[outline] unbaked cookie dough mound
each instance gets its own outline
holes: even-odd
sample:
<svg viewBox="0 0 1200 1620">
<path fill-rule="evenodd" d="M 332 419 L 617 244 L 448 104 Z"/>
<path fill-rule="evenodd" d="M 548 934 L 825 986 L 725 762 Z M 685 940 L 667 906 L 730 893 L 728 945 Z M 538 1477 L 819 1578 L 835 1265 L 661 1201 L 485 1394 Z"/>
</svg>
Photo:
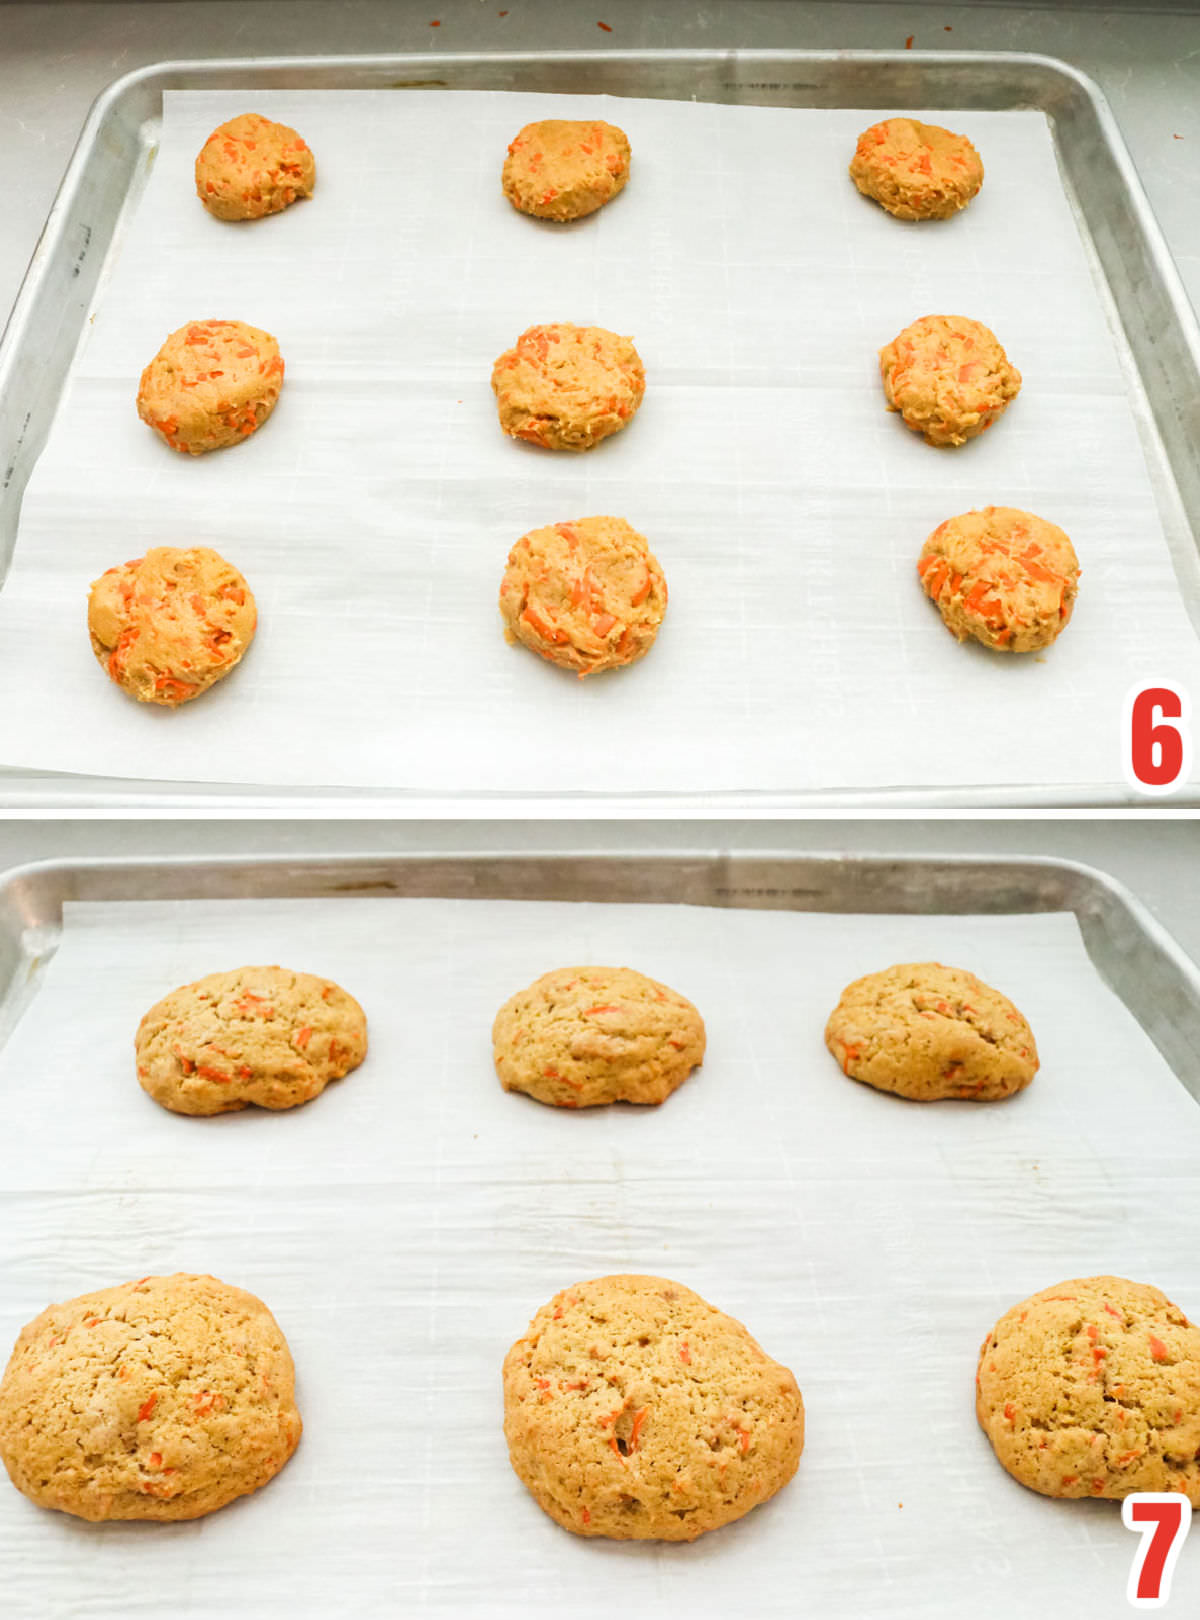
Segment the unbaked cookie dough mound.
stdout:
<svg viewBox="0 0 1200 1620">
<path fill-rule="evenodd" d="M 804 1407 L 793 1373 L 765 1353 L 744 1326 L 681 1285 L 658 1277 L 617 1275 L 579 1283 L 546 1304 L 506 1355 L 503 1370 L 505 1429 L 513 1469 L 541 1508 L 557 1523 L 579 1535 L 640 1540 L 689 1541 L 741 1517 L 779 1491 L 796 1473 L 804 1442 Z"/>
<path fill-rule="evenodd" d="M 525 645 L 545 659 L 582 676 L 630 664 L 644 656 L 654 642 L 666 610 L 668 595 L 665 578 L 644 537 L 621 518 L 603 515 L 550 526 L 527 533 L 510 551 L 498 598 L 508 640 Z"/>
<path fill-rule="evenodd" d="M 1050 646 L 1070 620 L 1077 596 L 1080 567 L 1071 541 L 1059 527 L 1020 508 L 989 507 L 947 519 L 925 541 L 917 567 L 922 587 L 938 609 L 948 629 L 960 642 L 971 637 L 996 651 L 1031 652 Z"/>
<path fill-rule="evenodd" d="M 639 408 L 645 389 L 644 367 L 631 339 L 597 327 L 561 323 L 531 327 L 495 363 L 491 379 L 503 432 L 550 449 L 585 451 L 624 428 Z"/>
<path fill-rule="evenodd" d="M 315 183 L 315 160 L 304 139 L 291 127 L 251 113 L 233 118 L 214 130 L 195 160 L 196 192 L 207 210 L 217 218 L 228 221 L 254 219 L 281 211 L 297 200 L 311 196 Z"/>
<path fill-rule="evenodd" d="M 984 432 L 999 418 L 1020 390 L 1021 376 L 990 329 L 976 321 L 963 317 L 934 315 L 916 320 L 880 351 L 880 373 L 889 410 L 899 412 L 906 426 L 923 435 L 930 444 L 941 447 L 960 445 Z"/>
<path fill-rule="evenodd" d="M 90 1521 L 196 1519 L 264 1486 L 287 1463 L 299 1441 L 302 1424 L 294 1399 L 294 1367 L 286 1340 L 268 1309 L 256 1296 L 207 1276 L 175 1274 L 109 1287 L 48 1308 L 21 1331 L 0 1386 L 0 1455 L 15 1486 L 37 1504 Z"/>
<path fill-rule="evenodd" d="M 630 144 L 623 130 L 605 121 L 548 120 L 533 122 L 522 128 L 509 146 L 502 173 L 504 194 L 517 210 L 544 219 L 566 222 L 595 212 L 625 187 L 630 169 Z"/>
<path fill-rule="evenodd" d="M 494 1062 L 504 1090 L 523 1092 L 545 1103 L 573 1109 L 622 1101 L 641 1104 L 661 1104 L 704 1059 L 705 1026 L 697 1009 L 681 994 L 630 968 L 586 966 L 552 970 L 503 1004 L 493 1025 Z"/>
<path fill-rule="evenodd" d="M 919 1102 L 959 1097 L 984 1102 L 1008 1097 L 1030 1084 L 1039 1066 L 1035 1039 L 1026 1020 L 1009 999 L 964 970 L 929 962 L 897 965 L 855 980 L 844 990 L 826 1025 L 825 1043 L 848 1077 Z"/>
<path fill-rule="evenodd" d="M 873 125 L 860 135 L 849 171 L 859 191 L 881 204 L 890 214 L 908 221 L 949 218 L 965 207 L 981 188 L 984 173 L 979 154 L 969 139 L 944 128 L 900 116 Z"/>
<path fill-rule="evenodd" d="M 139 558 L 108 570 L 89 588 L 88 627 L 94 654 L 116 684 L 139 701 L 173 708 L 194 698 L 230 673 L 246 652 L 255 634 L 257 619 L 255 599 L 239 570 L 209 548 L 155 547 Z"/>
<path fill-rule="evenodd" d="M 331 1080 L 340 1079 L 363 1061 L 367 1047 L 366 1017 L 356 1000 L 331 980 L 273 965 L 218 972 L 172 991 L 145 1014 L 134 1039 L 138 1079 L 144 1090 L 167 1110 L 188 1115 L 213 1115 L 255 1106 L 276 1110 L 290 1109 L 319 1095 Z"/>
<path fill-rule="evenodd" d="M 276 339 L 269 333 L 239 321 L 211 320 L 191 323 L 171 333 L 141 376 L 137 399 L 138 414 L 175 451 L 195 455 L 237 444 L 254 433 L 271 415 L 283 384 L 284 364 Z"/>
<path fill-rule="evenodd" d="M 1003 1467 L 1020 1483 L 1048 1497 L 1120 1499 L 1134 1492 L 1181 1493 L 1200 1509 L 1200 1332 L 1158 1288 L 1112 1276 L 1098 1276 L 1062 1282 L 1026 1299 L 1003 1315 L 982 1345 L 976 1379 L 978 1419 Z"/>
</svg>

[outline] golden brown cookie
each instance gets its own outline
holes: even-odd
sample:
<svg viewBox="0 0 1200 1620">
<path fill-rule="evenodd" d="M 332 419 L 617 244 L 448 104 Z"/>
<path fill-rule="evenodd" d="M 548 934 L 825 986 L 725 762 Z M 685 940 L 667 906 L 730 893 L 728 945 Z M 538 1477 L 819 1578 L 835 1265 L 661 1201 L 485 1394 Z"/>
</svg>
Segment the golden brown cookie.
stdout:
<svg viewBox="0 0 1200 1620">
<path fill-rule="evenodd" d="M 1112 1276 L 1098 1276 L 1057 1283 L 1015 1306 L 1001 1317 L 982 1345 L 976 1379 L 978 1419 L 1002 1465 L 1020 1483 L 1044 1495 L 1062 1498 L 1096 1497 L 1118 1499 L 1134 1492 L 1180 1492 L 1200 1509 L 1200 1331 L 1157 1288 Z"/>
<path fill-rule="evenodd" d="M 497 398 L 500 424 L 505 433 L 550 449 L 585 451 L 624 428 L 640 406 L 645 388 L 644 368 L 632 340 L 600 328 L 562 323 L 530 327 L 494 364 L 491 383 Z"/>
<path fill-rule="evenodd" d="M 145 1014 L 137 1032 L 135 1044 L 138 1078 L 144 1090 L 167 1110 L 190 1115 L 209 1115 L 239 1110 L 251 1105 L 277 1110 L 292 1108 L 319 1095 L 330 1081 L 339 1079 L 363 1062 L 367 1047 L 366 1017 L 356 1000 L 330 979 L 267 965 L 216 973 L 172 991 Z"/>
<path fill-rule="evenodd" d="M 992 332 L 978 321 L 956 316 L 928 316 L 915 321 L 880 351 L 880 368 L 888 410 L 899 412 L 905 425 L 939 447 L 960 445 L 990 428 L 1020 391 L 1021 376 Z"/>
<path fill-rule="evenodd" d="M 947 519 L 925 541 L 917 567 L 922 586 L 959 642 L 969 636 L 998 651 L 1033 652 L 1051 644 L 1070 620 L 1077 594 L 1080 569 L 1072 543 L 1062 529 L 1030 513 L 1009 507 L 989 507 Z"/>
<path fill-rule="evenodd" d="M 630 172 L 630 144 L 622 129 L 603 121 L 549 119 L 526 124 L 510 144 L 501 177 L 504 194 L 517 210 L 547 220 L 568 221 L 593 213 L 624 188 Z"/>
<path fill-rule="evenodd" d="M 667 585 L 661 569 L 643 537 L 623 519 L 603 515 L 550 526 L 527 533 L 510 551 L 500 590 L 500 608 L 508 641 L 522 643 L 544 658 L 583 676 L 629 664 L 644 656 L 656 638 L 667 604 Z"/>
<path fill-rule="evenodd" d="M 195 455 L 236 444 L 254 433 L 273 412 L 283 382 L 284 363 L 273 335 L 241 322 L 212 320 L 188 323 L 171 334 L 142 374 L 137 397 L 138 414 L 175 451 Z"/>
<path fill-rule="evenodd" d="M 222 221 L 253 219 L 279 212 L 297 200 L 311 196 L 315 183 L 315 163 L 313 154 L 298 133 L 290 127 L 255 114 L 243 114 L 222 124 L 211 134 L 195 160 L 196 193 L 208 211 Z"/>
<path fill-rule="evenodd" d="M 849 1077 L 916 1101 L 961 1098 L 984 1101 L 1007 1097 L 1029 1085 L 1039 1066 L 1036 1044 L 1028 1023 L 1008 998 L 964 970 L 930 962 L 898 965 L 860 978 L 846 987 L 824 1030 L 826 1045 Z"/>
<path fill-rule="evenodd" d="M 303 1426 L 294 1401 L 294 1367 L 286 1341 L 271 1313 L 256 1296 L 207 1276 L 175 1274 L 109 1287 L 48 1308 L 21 1331 L 0 1387 L 0 1455 L 15 1486 L 38 1505 L 89 1520 L 187 1520 L 212 1512 L 266 1484 L 286 1464 L 296 1447 Z"/>
<path fill-rule="evenodd" d="M 962 210 L 981 188 L 984 173 L 979 154 L 968 138 L 938 126 L 899 116 L 876 124 L 861 133 L 848 171 L 860 192 L 880 203 L 890 213 L 903 220 L 945 219 Z"/>
<path fill-rule="evenodd" d="M 504 1359 L 505 1433 L 513 1468 L 545 1513 L 576 1535 L 643 1540 L 689 1541 L 745 1515 L 785 1486 L 796 1472 L 804 1441 L 804 1406 L 793 1373 L 767 1355 L 742 1325 L 679 1284 L 658 1277 L 615 1275 L 577 1284 L 544 1305 Z"/>
<path fill-rule="evenodd" d="M 644 1104 L 661 1104 L 703 1060 L 706 1040 L 704 1022 L 695 1007 L 679 993 L 627 967 L 567 967 L 547 973 L 503 1004 L 493 1025 L 494 1061 L 504 1090 L 524 1092 L 540 1101 L 562 1107 L 577 1108 L 622 1101 Z"/>
<path fill-rule="evenodd" d="M 113 681 L 137 700 L 172 707 L 191 700 L 228 674 L 242 658 L 254 637 L 257 622 L 256 603 L 244 578 L 235 567 L 209 548 L 155 547 L 144 556 L 108 570 L 90 586 L 88 624 L 93 651 Z"/>
</svg>

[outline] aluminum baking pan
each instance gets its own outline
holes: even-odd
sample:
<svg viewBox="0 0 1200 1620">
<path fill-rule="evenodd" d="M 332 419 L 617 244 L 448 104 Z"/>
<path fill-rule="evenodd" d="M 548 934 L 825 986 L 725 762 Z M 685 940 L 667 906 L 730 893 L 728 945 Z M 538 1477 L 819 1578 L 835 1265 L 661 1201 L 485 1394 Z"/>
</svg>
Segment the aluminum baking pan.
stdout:
<svg viewBox="0 0 1200 1620">
<path fill-rule="evenodd" d="M 154 158 L 166 90 L 215 88 L 451 88 L 574 92 L 798 107 L 1037 108 L 1050 120 L 1063 181 L 1108 312 L 1185 606 L 1200 635 L 1200 330 L 1112 114 L 1096 84 L 1066 63 L 1033 54 L 752 50 L 469 53 L 180 61 L 150 65 L 113 82 L 90 111 L 0 344 L 0 579 L 11 560 L 23 492 L 45 441 L 87 321 Z M 0 799 L 12 806 L 151 803 L 166 806 L 357 801 L 379 808 L 431 807 L 432 795 L 173 784 L 13 772 L 0 773 Z M 805 805 L 1072 805 L 1134 802 L 1121 787 L 930 790 L 916 784 L 904 788 L 804 794 Z M 792 798 L 748 793 L 720 796 L 732 808 L 789 807 Z M 592 811 L 679 800 L 614 796 L 584 800 Z M 514 795 L 505 807 L 568 811 L 573 800 L 523 800 Z M 710 807 L 714 799 L 692 794 L 688 799 Z"/>
<path fill-rule="evenodd" d="M 1096 867 L 1050 858 L 948 856 L 934 857 L 738 854 L 717 850 L 681 857 L 636 854 L 532 857 L 525 854 L 125 859 L 37 862 L 0 873 L 0 1046 L 18 1021 L 61 937 L 64 903 L 393 896 L 404 898 L 491 899 L 661 904 L 859 914 L 1017 914 L 1072 912 L 1089 955 L 1101 977 L 1129 1008 L 1187 1090 L 1200 1102 L 1200 969 L 1131 892 Z"/>
</svg>

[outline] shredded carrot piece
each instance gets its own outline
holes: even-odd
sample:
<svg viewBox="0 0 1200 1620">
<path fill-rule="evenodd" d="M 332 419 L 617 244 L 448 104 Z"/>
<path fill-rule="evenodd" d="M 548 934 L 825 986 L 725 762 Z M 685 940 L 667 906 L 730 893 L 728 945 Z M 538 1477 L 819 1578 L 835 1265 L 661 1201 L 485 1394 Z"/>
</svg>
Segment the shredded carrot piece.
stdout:
<svg viewBox="0 0 1200 1620">
<path fill-rule="evenodd" d="M 157 1400 L 157 1393 L 150 1395 L 140 1408 L 137 1417 L 137 1423 L 148 1421 L 155 1408 Z"/>
</svg>

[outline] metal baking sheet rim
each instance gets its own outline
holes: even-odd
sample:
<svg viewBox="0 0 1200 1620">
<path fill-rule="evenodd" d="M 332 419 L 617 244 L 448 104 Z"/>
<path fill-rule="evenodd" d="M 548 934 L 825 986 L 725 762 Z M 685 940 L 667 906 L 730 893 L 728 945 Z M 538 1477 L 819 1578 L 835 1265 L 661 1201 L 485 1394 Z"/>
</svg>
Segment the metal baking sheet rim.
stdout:
<svg viewBox="0 0 1200 1620">
<path fill-rule="evenodd" d="M 357 897 L 597 901 L 861 914 L 1028 914 L 1069 911 L 1075 916 L 1088 956 L 1101 978 L 1129 1009 L 1189 1093 L 1200 1103 L 1200 968 L 1130 890 L 1096 866 L 1052 857 L 936 855 L 919 856 L 743 853 L 717 848 L 671 855 L 636 851 L 620 855 L 583 850 L 533 857 L 524 852 L 238 857 L 213 856 L 41 861 L 0 871 L 0 1048 L 20 1020 L 61 937 L 64 902 L 106 901 Z"/>
<path fill-rule="evenodd" d="M 596 52 L 395 54 L 178 60 L 145 65 L 113 81 L 92 104 L 0 341 L 0 589 L 11 559 L 24 488 L 45 441 L 82 334 L 84 321 L 136 178 L 138 160 L 152 156 L 139 133 L 155 107 L 134 108 L 140 96 L 160 104 L 163 91 L 245 79 L 273 87 L 328 87 L 332 73 L 343 87 L 410 88 L 462 84 L 463 76 L 502 73 L 589 72 L 598 80 L 588 88 L 618 94 L 621 73 L 677 73 L 684 63 L 700 76 L 724 73 L 744 90 L 794 89 L 777 75 L 809 67 L 816 76 L 805 88 L 828 91 L 834 74 L 863 80 L 863 92 L 840 105 L 906 104 L 917 108 L 997 102 L 987 78 L 1007 74 L 1004 106 L 1039 106 L 1055 125 L 1056 149 L 1063 155 L 1050 91 L 1081 101 L 1094 119 L 1133 232 L 1112 232 L 1109 253 L 1140 249 L 1144 275 L 1129 278 L 1125 293 L 1142 320 L 1131 324 L 1118 296 L 1122 282 L 1111 274 L 1082 199 L 1075 198 L 1088 223 L 1088 245 L 1100 258 L 1106 292 L 1113 300 L 1154 422 L 1147 454 L 1164 464 L 1169 488 L 1155 488 L 1200 553 L 1200 328 L 1108 102 L 1094 81 L 1065 61 L 1034 53 L 662 49 Z M 533 800 L 490 794 L 479 803 L 570 815 L 575 804 L 614 814 L 660 804 L 675 810 L 688 802 L 721 809 L 979 806 L 1074 808 L 1142 803 L 1130 787 L 1115 781 L 1086 787 L 1053 785 L 1001 790 L 978 784 L 952 790 L 905 786 L 857 790 L 820 789 L 764 796 L 751 788 L 715 794 L 594 796 Z M 464 799 L 419 788 L 400 794 L 380 789 L 285 789 L 239 784 L 182 784 L 58 775 L 0 766 L 0 806 L 161 805 L 245 808 L 251 804 L 358 802 L 405 812 L 440 799 L 459 806 Z M 124 185 L 103 233 L 84 218 L 87 204 L 101 199 L 91 171 L 106 131 L 110 163 L 123 167 Z M 133 112 L 127 152 L 114 156 L 115 126 L 126 108 Z M 1172 797 L 1177 806 L 1200 806 L 1199 786 Z M 891 76 L 883 96 L 865 93 L 884 72 Z M 1200 606 L 1184 594 L 1185 604 L 1200 635 Z M 1013 92 L 1024 74 L 1028 94 Z"/>
</svg>

